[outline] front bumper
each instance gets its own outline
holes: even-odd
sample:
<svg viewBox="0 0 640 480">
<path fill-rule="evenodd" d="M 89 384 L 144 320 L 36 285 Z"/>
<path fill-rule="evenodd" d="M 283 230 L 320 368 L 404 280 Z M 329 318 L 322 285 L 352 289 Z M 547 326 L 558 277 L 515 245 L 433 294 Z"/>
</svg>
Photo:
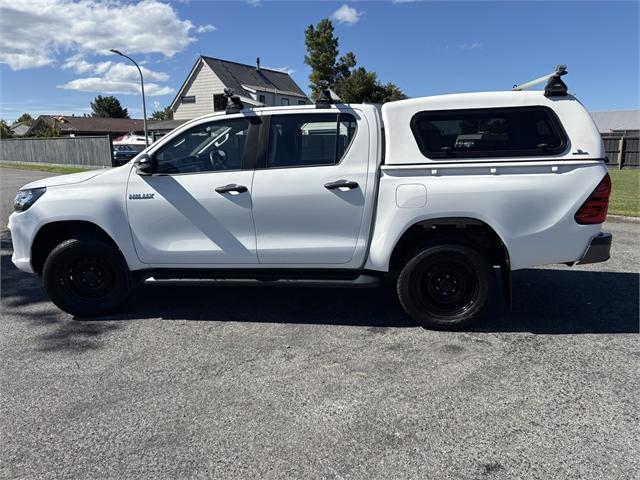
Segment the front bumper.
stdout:
<svg viewBox="0 0 640 480">
<path fill-rule="evenodd" d="M 31 264 L 31 247 L 32 241 L 35 235 L 37 225 L 29 211 L 23 212 L 15 212 L 9 216 L 8 229 L 10 230 L 13 249 L 12 261 L 17 268 L 25 272 L 34 273 Z"/>
<path fill-rule="evenodd" d="M 612 241 L 612 234 L 603 232 L 592 238 L 585 252 L 582 257 L 576 264 L 587 264 L 607 261 L 610 257 L 610 252 Z"/>
</svg>

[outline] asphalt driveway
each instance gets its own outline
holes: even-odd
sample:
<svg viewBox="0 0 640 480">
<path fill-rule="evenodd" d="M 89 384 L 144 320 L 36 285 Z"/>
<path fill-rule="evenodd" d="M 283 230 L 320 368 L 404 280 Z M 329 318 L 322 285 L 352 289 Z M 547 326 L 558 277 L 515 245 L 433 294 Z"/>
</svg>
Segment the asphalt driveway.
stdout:
<svg viewBox="0 0 640 480">
<path fill-rule="evenodd" d="M 414 326 L 390 291 L 263 288 L 144 287 L 135 293 L 122 313 L 93 321 L 78 321 L 56 309 L 47 299 L 37 278 L 18 271 L 10 262 L 11 246 L 5 231 L 2 242 L 2 318 L 0 322 L 0 475 L 4 478 L 282 478 L 585 479 L 631 479 L 640 471 L 639 235 L 639 224 L 607 222 L 605 229 L 614 233 L 613 258 L 607 263 L 571 268 L 560 266 L 514 272 L 514 312 L 499 312 L 475 329 L 460 333 L 432 332 Z M 24 182 L 48 175 L 2 169 L 2 223 L 4 228 L 14 190 Z"/>
</svg>

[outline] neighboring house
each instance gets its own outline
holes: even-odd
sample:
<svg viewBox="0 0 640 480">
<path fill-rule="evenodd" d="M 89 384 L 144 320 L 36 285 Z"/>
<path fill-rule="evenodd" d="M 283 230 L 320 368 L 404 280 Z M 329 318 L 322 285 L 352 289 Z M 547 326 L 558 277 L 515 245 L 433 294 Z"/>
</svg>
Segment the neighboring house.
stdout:
<svg viewBox="0 0 640 480">
<path fill-rule="evenodd" d="M 21 137 L 23 136 L 29 131 L 30 127 L 30 123 L 26 122 L 19 122 L 13 124 L 9 127 L 12 133 L 13 137 Z"/>
<path fill-rule="evenodd" d="M 286 73 L 260 67 L 260 58 L 254 66 L 204 56 L 200 56 L 171 104 L 175 119 L 190 119 L 216 111 L 224 110 L 226 106 L 226 99 L 224 93 L 224 88 L 231 88 L 247 107 L 294 105 L 300 105 L 311 104 L 310 100 L 290 76 Z"/>
<path fill-rule="evenodd" d="M 621 110 L 617 111 L 611 111 L 589 112 L 597 126 L 600 133 L 609 133 L 619 131 L 640 131 L 640 110 Z"/>
<path fill-rule="evenodd" d="M 106 118 L 52 115 L 40 115 L 33 123 L 25 135 L 30 135 L 36 131 L 43 122 L 58 129 L 60 136 L 85 136 L 108 135 L 117 136 L 126 134 L 132 132 L 144 132 L 143 120 L 139 119 Z"/>
</svg>

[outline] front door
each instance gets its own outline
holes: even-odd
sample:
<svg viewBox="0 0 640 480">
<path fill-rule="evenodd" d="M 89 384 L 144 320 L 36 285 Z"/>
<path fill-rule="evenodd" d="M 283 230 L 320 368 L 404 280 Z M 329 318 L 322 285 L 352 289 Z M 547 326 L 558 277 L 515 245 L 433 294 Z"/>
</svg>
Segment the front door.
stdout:
<svg viewBox="0 0 640 480">
<path fill-rule="evenodd" d="M 142 262 L 157 265 L 172 264 L 218 265 L 223 264 L 258 264 L 255 231 L 252 216 L 252 184 L 253 170 L 242 170 L 247 154 L 256 150 L 249 145 L 255 141 L 254 128 L 247 118 L 226 118 L 199 124 L 168 141 L 152 154 L 156 167 L 156 173 L 148 176 L 138 175 L 134 168 L 130 175 L 127 194 L 127 207 L 132 235 L 137 253 Z"/>
<path fill-rule="evenodd" d="M 258 256 L 261 264 L 305 264 L 344 265 L 352 260 L 358 241 L 362 223 L 367 184 L 368 148 L 368 131 L 357 132 L 357 119 L 349 113 L 306 113 L 272 115 L 269 120 L 268 148 L 255 173 L 253 185 L 253 205 L 257 239 Z"/>
</svg>

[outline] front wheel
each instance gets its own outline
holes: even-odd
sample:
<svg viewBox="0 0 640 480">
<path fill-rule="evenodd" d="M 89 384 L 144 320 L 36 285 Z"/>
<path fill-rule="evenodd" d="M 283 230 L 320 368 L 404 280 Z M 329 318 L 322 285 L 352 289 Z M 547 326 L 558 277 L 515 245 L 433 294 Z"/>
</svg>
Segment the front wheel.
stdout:
<svg viewBox="0 0 640 480">
<path fill-rule="evenodd" d="M 108 244 L 99 241 L 78 239 L 71 239 L 63 242 L 54 248 L 47 258 L 43 268 L 44 287 L 53 303 L 65 312 L 82 317 L 89 317 L 102 315 L 112 312 L 125 301 L 129 292 L 128 269 L 120 253 Z"/>
<path fill-rule="evenodd" d="M 491 264 L 477 250 L 465 245 L 447 244 L 427 247 L 408 260 L 401 271 L 397 281 L 397 290 L 400 301 L 406 312 L 423 326 L 429 328 L 454 330 L 464 328 L 477 320 L 488 310 L 496 288 L 495 274 Z"/>
</svg>

